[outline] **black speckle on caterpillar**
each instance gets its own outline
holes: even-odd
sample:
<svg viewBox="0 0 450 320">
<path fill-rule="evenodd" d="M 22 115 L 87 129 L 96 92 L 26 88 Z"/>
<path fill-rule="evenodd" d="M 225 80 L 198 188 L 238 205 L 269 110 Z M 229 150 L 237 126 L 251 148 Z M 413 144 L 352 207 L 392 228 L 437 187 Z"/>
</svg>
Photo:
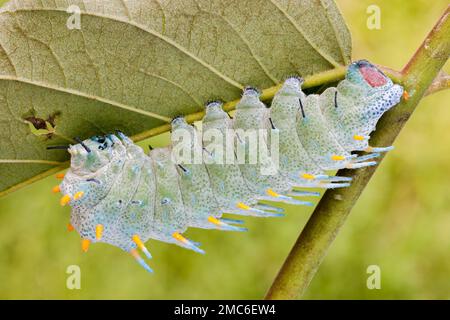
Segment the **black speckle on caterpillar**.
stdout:
<svg viewBox="0 0 450 320">
<path fill-rule="evenodd" d="M 263 200 L 301 205 L 312 205 L 298 197 L 319 194 L 298 189 L 314 187 L 336 188 L 349 186 L 351 178 L 329 176 L 324 172 L 344 168 L 359 168 L 374 165 L 379 152 L 389 151 L 392 147 L 378 148 L 369 146 L 368 140 L 380 117 L 401 100 L 403 88 L 395 84 L 378 69 L 367 61 L 362 60 L 350 64 L 345 79 L 335 88 L 328 88 L 320 95 L 312 94 L 307 96 L 301 91 L 302 78 L 288 77 L 274 98 L 269 109 L 260 100 L 260 91 L 252 87 L 245 87 L 233 120 L 224 112 L 220 101 L 212 101 L 207 104 L 201 132 L 179 116 L 172 121 L 172 143 L 169 147 L 151 149 L 148 155 L 121 132 L 90 138 L 68 148 L 71 158 L 71 166 L 60 185 L 54 190 L 62 192 L 61 205 L 71 205 L 71 228 L 77 230 L 82 239 L 82 250 L 87 251 L 90 243 L 105 242 L 127 251 L 148 271 L 153 271 L 140 255 L 138 248 L 150 259 L 151 255 L 144 244 L 150 239 L 171 243 L 204 254 L 197 243 L 188 239 L 182 235 L 189 227 L 233 231 L 245 231 L 239 220 L 224 218 L 223 214 L 246 215 L 260 217 L 275 217 L 283 215 L 282 210 L 274 205 L 262 204 Z M 255 150 L 245 132 L 262 132 Z M 268 174 L 263 174 L 266 165 L 274 166 L 274 151 L 271 147 L 276 142 L 276 170 Z M 232 148 L 224 156 L 220 150 L 227 150 L 229 141 L 233 141 Z M 367 155 L 357 156 L 352 151 L 366 151 Z M 256 162 L 249 161 L 257 151 L 259 156 Z M 216 132 L 215 139 L 207 136 L 207 132 Z M 245 162 L 235 161 L 240 153 Z M 174 150 L 184 150 L 184 155 Z"/>
</svg>

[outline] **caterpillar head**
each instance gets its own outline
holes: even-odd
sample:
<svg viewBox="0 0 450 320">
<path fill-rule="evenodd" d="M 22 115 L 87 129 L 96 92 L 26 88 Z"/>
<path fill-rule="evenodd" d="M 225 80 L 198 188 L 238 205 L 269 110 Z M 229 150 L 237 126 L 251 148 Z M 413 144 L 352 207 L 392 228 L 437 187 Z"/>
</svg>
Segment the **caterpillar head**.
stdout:
<svg viewBox="0 0 450 320">
<path fill-rule="evenodd" d="M 88 174 L 93 173 L 104 167 L 115 158 L 124 156 L 126 150 L 120 140 L 115 135 L 107 135 L 103 136 L 94 136 L 75 145 L 71 145 L 68 151 L 71 155 L 71 166 L 73 170 Z"/>
<path fill-rule="evenodd" d="M 338 90 L 341 95 L 347 96 L 347 100 L 353 98 L 355 102 L 352 105 L 352 109 L 356 118 L 352 123 L 357 124 L 349 133 L 348 141 L 352 146 L 352 150 L 363 150 L 368 147 L 368 140 L 356 141 L 352 140 L 353 135 L 368 136 L 375 128 L 378 121 L 383 114 L 391 108 L 399 103 L 403 94 L 403 87 L 394 83 L 380 70 L 377 67 L 365 60 L 361 60 L 353 63 L 349 66 L 346 78 L 346 81 L 341 82 L 338 86 Z M 336 105 L 344 107 L 344 103 L 339 104 L 339 101 Z"/>
<path fill-rule="evenodd" d="M 385 75 L 382 71 L 372 64 L 365 60 L 360 60 L 353 63 L 349 66 L 346 78 L 351 83 L 357 86 L 363 90 L 367 99 L 364 105 L 366 106 L 364 110 L 361 110 L 371 119 L 377 122 L 381 115 L 395 105 L 399 103 L 403 94 L 403 87 L 393 83 L 391 79 Z"/>
<path fill-rule="evenodd" d="M 388 77 L 380 70 L 377 67 L 366 60 L 360 60 L 352 63 L 348 68 L 346 79 L 355 84 L 364 86 L 369 89 L 377 91 L 390 89 L 394 85 L 389 77 Z"/>
</svg>

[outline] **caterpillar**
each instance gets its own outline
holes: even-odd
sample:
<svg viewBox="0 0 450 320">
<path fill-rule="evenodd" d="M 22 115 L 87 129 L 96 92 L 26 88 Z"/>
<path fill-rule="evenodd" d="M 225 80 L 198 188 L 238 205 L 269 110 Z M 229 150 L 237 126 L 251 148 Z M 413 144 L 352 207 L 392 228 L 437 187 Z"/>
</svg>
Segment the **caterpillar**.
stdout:
<svg viewBox="0 0 450 320">
<path fill-rule="evenodd" d="M 130 253 L 143 268 L 152 273 L 152 270 L 139 252 L 151 259 L 150 253 L 144 244 L 150 239 L 171 243 L 204 254 L 199 244 L 182 235 L 189 227 L 230 231 L 245 231 L 242 221 L 223 217 L 223 214 L 245 215 L 259 217 L 277 217 L 283 215 L 282 209 L 276 206 L 277 202 L 301 205 L 312 205 L 312 203 L 300 200 L 302 196 L 318 196 L 318 193 L 299 190 L 303 188 L 337 188 L 350 186 L 351 178 L 327 175 L 327 171 L 345 168 L 355 169 L 375 165 L 380 152 L 390 151 L 393 147 L 370 147 L 369 142 L 370 136 L 382 114 L 398 103 L 403 95 L 403 88 L 395 84 L 374 65 L 364 59 L 352 63 L 347 70 L 346 77 L 335 87 L 328 88 L 321 94 L 305 95 L 301 89 L 303 81 L 300 77 L 288 77 L 273 98 L 270 108 L 260 101 L 260 91 L 251 87 L 245 87 L 233 118 L 222 109 L 222 102 L 216 101 L 208 102 L 200 129 L 186 122 L 182 116 L 172 120 L 171 146 L 153 149 L 147 154 L 122 132 L 96 136 L 66 147 L 71 156 L 71 166 L 61 182 L 53 191 L 63 193 L 60 203 L 71 206 L 70 229 L 76 229 L 82 239 L 82 250 L 87 251 L 91 243 L 102 242 L 110 244 Z M 251 143 L 251 132 L 257 132 L 257 143 Z M 353 151 L 366 151 L 364 155 L 354 154 Z M 259 159 L 251 161 L 256 153 Z"/>
</svg>

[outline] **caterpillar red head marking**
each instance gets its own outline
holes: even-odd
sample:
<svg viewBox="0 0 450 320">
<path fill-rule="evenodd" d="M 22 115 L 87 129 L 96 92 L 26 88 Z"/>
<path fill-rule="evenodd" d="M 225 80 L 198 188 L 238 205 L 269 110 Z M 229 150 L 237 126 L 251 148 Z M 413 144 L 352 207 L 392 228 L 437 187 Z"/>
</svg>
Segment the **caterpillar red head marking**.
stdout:
<svg viewBox="0 0 450 320">
<path fill-rule="evenodd" d="M 276 203 L 312 205 L 298 197 L 319 195 L 313 192 L 297 190 L 301 188 L 337 188 L 350 186 L 351 178 L 330 176 L 324 172 L 344 168 L 359 168 L 374 165 L 378 153 L 391 148 L 371 148 L 367 142 L 381 115 L 399 102 L 404 88 L 395 84 L 377 68 L 364 59 L 350 65 L 345 79 L 335 88 L 329 88 L 320 95 L 306 95 L 301 91 L 302 78 L 288 77 L 268 108 L 260 100 L 260 91 L 247 86 L 237 107 L 234 119 L 230 119 L 219 101 L 207 102 L 202 135 L 181 116 L 172 120 L 172 145 L 164 148 L 152 149 L 148 155 L 120 131 L 115 135 L 96 136 L 69 147 L 68 151 L 71 155 L 71 166 L 60 185 L 52 190 L 63 194 L 60 204 L 72 206 L 70 227 L 78 232 L 82 239 L 82 250 L 87 251 L 91 243 L 105 242 L 127 251 L 147 271 L 152 271 L 140 253 L 151 259 L 151 255 L 145 244 L 150 239 L 171 243 L 204 254 L 198 243 L 187 238 L 183 234 L 189 227 L 230 231 L 245 231 L 239 220 L 225 218 L 223 214 L 246 215 L 261 217 L 275 217 L 284 215 Z M 209 130 L 214 130 L 238 142 L 245 159 L 249 159 L 254 151 L 237 135 L 237 131 L 271 132 L 276 131 L 279 135 L 278 155 L 279 161 L 277 170 L 269 174 L 262 174 L 262 167 L 273 164 L 272 136 L 266 133 L 258 142 L 258 148 L 264 155 L 256 163 L 244 162 L 217 163 L 213 150 L 224 148 L 226 140 L 206 141 L 204 133 Z M 200 163 L 189 161 L 174 152 L 182 142 L 175 138 L 182 133 L 189 138 L 188 153 L 199 154 Z M 352 151 L 364 151 L 369 153 L 357 157 Z M 236 161 L 237 149 L 232 149 L 231 159 Z M 265 199 L 273 204 L 262 203 Z"/>
<path fill-rule="evenodd" d="M 355 62 L 351 64 L 349 68 L 349 72 L 359 72 L 360 75 L 365 82 L 372 87 L 375 88 L 383 86 L 387 84 L 392 84 L 391 80 L 380 71 L 377 67 L 365 60 L 361 60 Z"/>
</svg>

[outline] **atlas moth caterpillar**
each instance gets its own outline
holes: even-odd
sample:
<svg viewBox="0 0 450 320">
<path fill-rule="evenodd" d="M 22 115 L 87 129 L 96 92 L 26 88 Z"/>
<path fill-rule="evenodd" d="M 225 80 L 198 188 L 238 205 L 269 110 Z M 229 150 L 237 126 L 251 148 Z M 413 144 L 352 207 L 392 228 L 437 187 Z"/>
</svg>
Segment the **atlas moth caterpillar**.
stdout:
<svg viewBox="0 0 450 320">
<path fill-rule="evenodd" d="M 368 141 L 380 117 L 401 100 L 403 88 L 395 84 L 377 68 L 363 59 L 351 64 L 343 81 L 319 95 L 313 94 L 307 96 L 301 91 L 302 79 L 295 77 L 288 78 L 273 98 L 270 109 L 261 102 L 258 90 L 248 87 L 244 91 L 233 119 L 224 111 L 220 102 L 208 102 L 202 124 L 202 131 L 215 130 L 229 137 L 231 129 L 277 132 L 278 138 L 278 168 L 270 174 L 261 174 L 265 162 L 270 161 L 270 156 L 263 157 L 256 163 L 219 163 L 211 150 L 225 146 L 223 141 L 206 141 L 205 136 L 179 116 L 172 121 L 172 145 L 164 148 L 152 149 L 148 155 L 121 132 L 91 138 L 67 147 L 71 157 L 71 166 L 60 185 L 54 190 L 62 193 L 61 204 L 72 206 L 70 228 L 77 230 L 82 239 L 82 250 L 87 251 L 90 243 L 99 242 L 109 243 L 128 252 L 148 271 L 153 271 L 140 255 L 139 248 L 148 259 L 152 256 L 143 243 L 153 239 L 174 244 L 204 254 L 197 243 L 182 235 L 190 227 L 231 231 L 244 231 L 241 221 L 223 217 L 224 214 L 270 217 L 283 216 L 282 209 L 273 204 L 279 202 L 302 205 L 312 205 L 298 197 L 319 194 L 298 189 L 311 187 L 332 188 L 349 186 L 351 178 L 327 175 L 325 171 L 346 168 L 360 168 L 377 164 L 373 160 L 382 152 L 388 151 L 392 147 L 380 148 L 370 147 Z M 174 137 L 182 132 L 191 136 L 189 147 L 193 153 L 200 151 L 200 163 L 189 162 L 172 152 L 181 142 Z M 236 157 L 238 147 L 247 160 L 254 151 L 236 134 L 231 134 L 236 143 L 232 156 Z M 269 133 L 257 146 L 268 156 L 272 137 Z M 366 155 L 358 156 L 352 151 L 366 151 Z M 264 204 L 263 200 L 272 201 L 272 205 Z"/>
</svg>

